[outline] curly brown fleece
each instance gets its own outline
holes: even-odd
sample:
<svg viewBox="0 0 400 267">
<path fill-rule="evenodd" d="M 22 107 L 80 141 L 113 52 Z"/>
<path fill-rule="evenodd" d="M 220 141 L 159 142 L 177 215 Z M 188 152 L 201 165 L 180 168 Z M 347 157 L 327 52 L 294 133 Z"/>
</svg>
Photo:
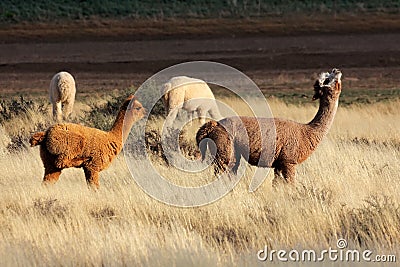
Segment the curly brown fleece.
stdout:
<svg viewBox="0 0 400 267">
<path fill-rule="evenodd" d="M 40 154 L 44 165 L 45 171 L 43 183 L 55 183 L 58 179 L 63 169 L 72 167 L 83 168 L 88 185 L 98 189 L 99 185 L 99 172 L 107 168 L 114 158 L 119 154 L 122 149 L 123 143 L 123 131 L 129 131 L 135 122 L 143 117 L 145 111 L 140 102 L 136 100 L 132 95 L 125 100 L 120 109 L 116 119 L 110 131 L 106 132 L 101 130 L 71 123 L 57 124 L 48 128 L 46 132 L 40 132 L 36 133 L 31 137 L 30 142 L 31 146 L 40 145 Z M 129 102 L 133 103 L 129 106 Z"/>
<path fill-rule="evenodd" d="M 196 137 L 197 142 L 204 159 L 207 147 L 211 147 L 211 150 L 216 149 L 215 153 L 211 151 L 215 156 L 214 164 L 216 165 L 215 172 L 218 173 L 227 169 L 231 170 L 236 173 L 242 156 L 252 165 L 262 167 L 273 167 L 275 174 L 274 185 L 281 180 L 282 175 L 286 182 L 293 183 L 295 175 L 295 166 L 305 160 L 313 153 L 324 136 L 328 131 L 333 121 L 337 108 L 339 96 L 341 92 L 341 72 L 335 68 L 332 73 L 325 81 L 321 78 L 325 73 L 321 74 L 320 79 L 315 82 L 313 100 L 320 99 L 319 109 L 314 119 L 307 124 L 303 124 L 287 120 L 275 118 L 235 117 L 226 118 L 217 122 L 211 121 L 203 125 L 198 131 Z M 210 144 L 211 139 L 215 143 L 215 147 Z M 267 140 L 270 138 L 275 136 L 275 140 Z M 276 132 L 273 132 L 274 128 L 274 123 Z"/>
</svg>

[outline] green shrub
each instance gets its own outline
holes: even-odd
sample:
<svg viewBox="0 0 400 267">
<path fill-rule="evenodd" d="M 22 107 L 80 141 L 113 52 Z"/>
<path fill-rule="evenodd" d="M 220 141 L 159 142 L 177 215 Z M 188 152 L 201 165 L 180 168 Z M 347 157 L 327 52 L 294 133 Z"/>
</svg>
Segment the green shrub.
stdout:
<svg viewBox="0 0 400 267">
<path fill-rule="evenodd" d="M 106 103 L 101 105 L 93 104 L 90 105 L 90 111 L 86 112 L 80 119 L 85 125 L 107 131 L 112 127 L 121 104 L 135 89 L 130 88 L 125 89 L 116 93 L 112 94 L 111 99 L 106 102 Z"/>
<path fill-rule="evenodd" d="M 26 100 L 22 95 L 17 99 L 13 98 L 9 100 L 4 100 L 4 99 L 0 101 L 0 123 L 3 123 L 23 114 L 26 114 L 29 109 L 33 112 L 44 113 L 42 114 L 47 113 L 48 105 L 49 104 L 43 103 L 39 103 L 35 102 L 32 100 Z"/>
</svg>

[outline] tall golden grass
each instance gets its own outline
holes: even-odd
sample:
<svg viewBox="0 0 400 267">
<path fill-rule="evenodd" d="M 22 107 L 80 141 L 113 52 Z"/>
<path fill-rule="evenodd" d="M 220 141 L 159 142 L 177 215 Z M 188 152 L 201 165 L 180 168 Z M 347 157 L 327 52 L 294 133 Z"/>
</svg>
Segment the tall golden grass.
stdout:
<svg viewBox="0 0 400 267">
<path fill-rule="evenodd" d="M 271 186 L 272 172 L 257 192 L 249 193 L 248 188 L 253 167 L 248 167 L 249 172 L 230 193 L 217 202 L 198 208 L 177 208 L 161 203 L 147 195 L 138 187 L 130 175 L 122 154 L 100 176 L 101 189 L 97 192 L 90 191 L 86 186 L 82 169 L 65 169 L 59 181 L 53 186 L 44 188 L 40 185 L 43 172 L 38 146 L 0 157 L 0 266 L 69 265 L 96 265 L 117 266 L 121 265 L 180 266 L 245 266 L 260 264 L 257 258 L 257 251 L 267 246 L 271 249 L 310 249 L 321 250 L 330 247 L 336 248 L 336 241 L 340 238 L 346 239 L 350 249 L 370 249 L 376 254 L 399 254 L 400 242 L 400 126 L 399 101 L 360 106 L 340 107 L 331 130 L 315 153 L 304 163 L 298 166 L 295 187 L 283 186 L 274 191 Z M 315 105 L 301 106 L 289 105 L 276 100 L 269 103 L 275 116 L 306 122 L 314 116 L 316 109 Z M 183 184 L 191 184 L 189 180 L 197 177 L 186 177 L 153 156 L 154 163 L 166 176 L 172 177 Z M 47 114 L 30 114 L 26 121 L 16 120 L 7 124 L 4 129 L 11 131 L 28 127 L 29 122 L 39 122 L 46 119 Z M 198 180 L 212 180 L 213 173 L 209 171 Z M 154 128 L 158 128 L 162 120 L 151 122 Z"/>
</svg>

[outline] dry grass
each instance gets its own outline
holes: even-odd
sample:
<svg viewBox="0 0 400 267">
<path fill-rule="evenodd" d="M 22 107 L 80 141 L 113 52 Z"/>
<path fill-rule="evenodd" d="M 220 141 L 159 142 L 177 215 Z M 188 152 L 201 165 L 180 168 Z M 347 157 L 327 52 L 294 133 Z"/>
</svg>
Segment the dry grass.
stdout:
<svg viewBox="0 0 400 267">
<path fill-rule="evenodd" d="M 303 164 L 298 167 L 296 187 L 283 187 L 276 191 L 271 188 L 271 172 L 265 183 L 254 193 L 248 193 L 249 177 L 254 168 L 248 167 L 249 172 L 227 196 L 212 204 L 198 208 L 179 208 L 168 206 L 153 199 L 144 193 L 131 178 L 121 154 L 107 170 L 101 173 L 101 190 L 96 193 L 89 191 L 85 185 L 83 171 L 76 169 L 65 170 L 56 186 L 45 188 L 40 186 L 43 170 L 37 147 L 14 153 L 0 159 L 0 266 L 36 265 L 99 265 L 204 266 L 254 265 L 258 263 L 256 253 L 266 245 L 272 249 L 312 249 L 321 250 L 330 247 L 336 248 L 336 239 L 345 238 L 349 243 L 349 248 L 368 248 L 379 254 L 400 252 L 400 194 L 400 168 L 398 163 L 400 158 L 399 101 L 361 106 L 340 107 L 332 129 L 316 152 Z M 298 107 L 273 100 L 271 105 L 274 115 L 304 122 L 309 121 L 316 111 L 316 106 Z M 166 167 L 162 161 L 153 158 L 154 162 L 164 173 L 185 184 L 191 184 L 178 171 Z M 196 178 L 212 179 L 212 172 L 207 172 L 206 176 Z M 156 129 L 160 122 L 154 121 L 151 127 Z M 44 119 L 36 114 L 36 122 Z M 16 123 L 12 129 L 20 127 Z"/>
</svg>

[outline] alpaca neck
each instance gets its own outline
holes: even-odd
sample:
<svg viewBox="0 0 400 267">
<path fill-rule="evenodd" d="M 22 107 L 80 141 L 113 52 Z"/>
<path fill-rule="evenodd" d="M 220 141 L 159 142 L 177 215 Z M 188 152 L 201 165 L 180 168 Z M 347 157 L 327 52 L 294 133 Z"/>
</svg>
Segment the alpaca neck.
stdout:
<svg viewBox="0 0 400 267">
<path fill-rule="evenodd" d="M 331 100 L 324 98 L 325 99 L 320 99 L 320 103 L 318 111 L 315 117 L 308 124 L 321 139 L 327 133 L 331 126 L 338 107 L 338 98 L 335 100 Z"/>
<path fill-rule="evenodd" d="M 110 134 L 114 135 L 115 137 L 123 143 L 127 138 L 128 134 L 136 120 L 132 115 L 128 113 L 128 115 L 125 110 L 120 110 L 112 127 L 110 131 Z M 127 119 L 124 117 L 127 115 Z"/>
<path fill-rule="evenodd" d="M 123 123 L 126 111 L 124 110 L 120 110 L 118 114 L 110 131 L 110 133 L 117 134 L 117 135 L 122 137 Z"/>
</svg>

